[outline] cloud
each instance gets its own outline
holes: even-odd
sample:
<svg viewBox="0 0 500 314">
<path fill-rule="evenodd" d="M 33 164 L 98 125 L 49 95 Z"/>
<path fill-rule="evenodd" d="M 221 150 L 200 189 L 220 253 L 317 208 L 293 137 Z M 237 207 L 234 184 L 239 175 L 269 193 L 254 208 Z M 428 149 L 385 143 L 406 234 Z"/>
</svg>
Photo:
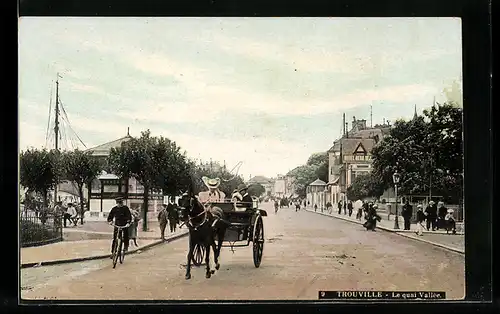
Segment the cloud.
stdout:
<svg viewBox="0 0 500 314">
<path fill-rule="evenodd" d="M 282 62 L 290 66 L 303 71 L 314 72 L 332 72 L 353 75 L 358 78 L 364 77 L 372 71 L 375 66 L 369 57 L 341 51 L 333 51 L 326 47 L 314 50 L 299 41 L 289 44 L 285 46 L 273 44 L 269 42 L 261 42 L 243 38 L 230 38 L 222 35 L 218 35 L 213 37 L 219 48 L 233 54 L 239 54 L 254 59 L 258 58 Z"/>
</svg>

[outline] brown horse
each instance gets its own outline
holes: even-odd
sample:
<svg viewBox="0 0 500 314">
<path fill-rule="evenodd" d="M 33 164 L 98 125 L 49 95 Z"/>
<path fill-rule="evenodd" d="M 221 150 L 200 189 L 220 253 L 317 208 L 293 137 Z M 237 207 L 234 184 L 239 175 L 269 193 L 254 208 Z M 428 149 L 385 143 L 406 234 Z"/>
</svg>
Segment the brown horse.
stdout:
<svg viewBox="0 0 500 314">
<path fill-rule="evenodd" d="M 179 205 L 181 208 L 183 220 L 189 230 L 189 249 L 187 257 L 187 265 L 185 279 L 191 279 L 191 263 L 193 256 L 195 245 L 205 246 L 206 278 L 210 278 L 215 271 L 211 271 L 210 266 L 210 248 L 212 248 L 214 255 L 215 268 L 217 271 L 220 267 L 218 260 L 226 229 L 226 223 L 222 220 L 217 218 L 208 210 L 200 202 L 192 193 L 183 196 L 179 201 Z M 218 244 L 214 243 L 217 236 Z"/>
</svg>

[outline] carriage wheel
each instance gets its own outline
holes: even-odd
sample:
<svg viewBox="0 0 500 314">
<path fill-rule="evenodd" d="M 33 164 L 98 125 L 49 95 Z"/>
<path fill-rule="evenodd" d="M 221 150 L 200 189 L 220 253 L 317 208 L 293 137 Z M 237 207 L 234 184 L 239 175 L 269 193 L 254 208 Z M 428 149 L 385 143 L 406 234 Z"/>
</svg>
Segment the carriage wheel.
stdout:
<svg viewBox="0 0 500 314">
<path fill-rule="evenodd" d="M 256 220 L 254 225 L 253 242 L 253 257 L 254 265 L 257 269 L 260 265 L 262 260 L 263 251 L 264 247 L 264 229 L 262 217 L 259 215 Z"/>
<path fill-rule="evenodd" d="M 196 244 L 194 248 L 193 254 L 192 261 L 195 266 L 201 266 L 205 253 L 205 247 L 202 245 Z"/>
</svg>

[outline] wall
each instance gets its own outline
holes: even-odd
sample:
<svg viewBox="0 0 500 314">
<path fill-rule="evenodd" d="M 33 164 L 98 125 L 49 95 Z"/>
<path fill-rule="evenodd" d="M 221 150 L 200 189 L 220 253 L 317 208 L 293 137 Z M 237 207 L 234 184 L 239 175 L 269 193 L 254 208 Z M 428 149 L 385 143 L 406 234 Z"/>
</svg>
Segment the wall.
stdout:
<svg viewBox="0 0 500 314">
<path fill-rule="evenodd" d="M 283 196 L 285 192 L 285 184 L 286 184 L 284 179 L 277 179 L 274 184 L 274 194 L 278 196 Z"/>
</svg>

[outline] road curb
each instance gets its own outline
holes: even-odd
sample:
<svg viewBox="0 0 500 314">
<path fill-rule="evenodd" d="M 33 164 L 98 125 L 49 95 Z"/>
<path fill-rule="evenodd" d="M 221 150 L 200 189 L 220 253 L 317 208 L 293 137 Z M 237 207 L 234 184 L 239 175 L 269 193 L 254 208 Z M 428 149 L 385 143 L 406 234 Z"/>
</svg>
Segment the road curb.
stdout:
<svg viewBox="0 0 500 314">
<path fill-rule="evenodd" d="M 462 254 L 465 254 L 465 250 L 463 250 L 432 241 L 430 241 L 425 239 L 417 238 L 408 235 L 403 232 L 398 231 L 384 227 L 378 226 L 375 228 L 388 232 L 394 233 L 401 236 L 418 241 L 426 243 L 446 249 L 455 252 Z M 329 217 L 339 219 L 356 224 L 360 225 L 364 224 L 362 222 L 354 221 L 353 220 L 342 217 L 340 217 L 329 215 L 325 213 L 310 211 L 312 210 L 304 209 L 307 211 L 313 213 L 318 214 Z"/>
<path fill-rule="evenodd" d="M 397 232 L 395 233 L 397 234 L 404 237 L 418 241 L 423 242 L 446 249 L 452 251 L 457 252 L 455 253 L 465 254 L 465 250 L 463 250 L 449 246 L 439 243 L 431 241 L 424 239 L 414 237 L 403 233 Z"/>
<path fill-rule="evenodd" d="M 72 263 L 77 262 L 94 260 L 101 259 L 106 259 L 111 257 L 111 254 L 104 254 L 106 255 L 101 255 L 85 257 L 75 258 L 69 259 L 57 260 L 38 262 L 34 262 L 21 264 L 21 269 L 25 268 L 45 266 L 55 265 L 67 263 Z M 186 232 L 173 236 L 164 240 L 159 240 L 141 247 L 132 250 L 125 253 L 127 255 L 136 253 L 139 251 L 144 251 L 149 249 L 160 244 L 165 244 L 181 238 L 188 235 L 189 233 L 186 229 Z"/>
</svg>

